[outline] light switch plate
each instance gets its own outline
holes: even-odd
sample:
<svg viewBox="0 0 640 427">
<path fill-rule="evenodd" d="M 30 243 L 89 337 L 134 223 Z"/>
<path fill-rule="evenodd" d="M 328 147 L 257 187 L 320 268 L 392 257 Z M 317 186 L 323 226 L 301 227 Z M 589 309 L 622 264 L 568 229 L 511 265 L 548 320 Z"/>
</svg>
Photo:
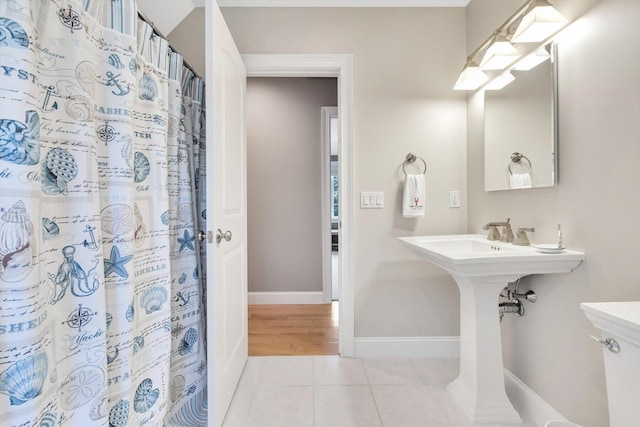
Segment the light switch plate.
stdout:
<svg viewBox="0 0 640 427">
<path fill-rule="evenodd" d="M 361 208 L 369 208 L 369 193 L 367 192 L 361 192 Z"/>
<path fill-rule="evenodd" d="M 456 191 L 450 191 L 449 194 L 449 207 L 452 208 L 459 208 L 460 206 L 460 196 L 459 191 L 455 190 Z"/>
<path fill-rule="evenodd" d="M 384 192 L 361 192 L 361 209 L 382 209 L 384 206 Z"/>
</svg>

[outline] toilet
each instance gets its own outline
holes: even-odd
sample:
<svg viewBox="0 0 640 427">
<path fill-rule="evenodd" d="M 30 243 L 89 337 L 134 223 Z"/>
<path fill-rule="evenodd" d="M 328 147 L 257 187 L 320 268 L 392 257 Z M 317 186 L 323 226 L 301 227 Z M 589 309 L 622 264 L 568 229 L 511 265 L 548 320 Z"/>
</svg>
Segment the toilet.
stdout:
<svg viewBox="0 0 640 427">
<path fill-rule="evenodd" d="M 604 360 L 609 411 L 610 427 L 621 427 L 636 426 L 640 417 L 640 365 L 640 313 L 640 301 L 627 302 L 583 303 L 581 307 L 586 316 L 601 333 L 601 337 L 593 337 L 600 340 L 603 345 Z"/>
</svg>

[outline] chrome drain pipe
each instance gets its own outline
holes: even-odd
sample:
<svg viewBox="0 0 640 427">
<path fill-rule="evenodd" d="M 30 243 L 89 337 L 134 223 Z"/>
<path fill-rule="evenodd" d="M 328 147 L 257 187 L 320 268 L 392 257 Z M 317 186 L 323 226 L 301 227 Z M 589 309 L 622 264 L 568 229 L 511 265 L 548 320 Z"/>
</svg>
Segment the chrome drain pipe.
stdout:
<svg viewBox="0 0 640 427">
<path fill-rule="evenodd" d="M 511 298 L 518 300 L 522 298 L 523 298 L 530 302 L 535 303 L 537 300 L 537 296 L 534 291 L 530 290 L 523 294 L 514 292 L 510 294 Z"/>
<path fill-rule="evenodd" d="M 511 313 L 516 314 L 520 317 L 525 315 L 525 310 L 524 305 L 517 299 L 512 302 L 503 302 L 499 303 L 499 312 L 500 320 L 502 320 L 504 314 Z"/>
<path fill-rule="evenodd" d="M 513 289 L 511 289 L 512 283 L 509 283 L 500 294 L 500 296 L 508 301 L 499 302 L 499 314 L 500 320 L 501 322 L 505 314 L 516 314 L 520 317 L 525 315 L 525 309 L 521 299 L 534 303 L 537 301 L 537 295 L 532 289 L 524 293 L 519 293 L 518 290 L 520 279 L 513 283 Z"/>
</svg>

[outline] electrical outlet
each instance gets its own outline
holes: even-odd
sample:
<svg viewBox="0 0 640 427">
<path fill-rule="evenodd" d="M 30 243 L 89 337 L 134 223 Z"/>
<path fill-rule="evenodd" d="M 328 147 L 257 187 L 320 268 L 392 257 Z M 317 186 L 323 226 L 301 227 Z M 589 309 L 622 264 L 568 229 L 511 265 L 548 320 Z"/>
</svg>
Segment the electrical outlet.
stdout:
<svg viewBox="0 0 640 427">
<path fill-rule="evenodd" d="M 459 191 L 455 190 L 456 191 L 450 191 L 449 194 L 449 207 L 452 208 L 459 208 L 460 206 L 460 196 Z"/>
</svg>

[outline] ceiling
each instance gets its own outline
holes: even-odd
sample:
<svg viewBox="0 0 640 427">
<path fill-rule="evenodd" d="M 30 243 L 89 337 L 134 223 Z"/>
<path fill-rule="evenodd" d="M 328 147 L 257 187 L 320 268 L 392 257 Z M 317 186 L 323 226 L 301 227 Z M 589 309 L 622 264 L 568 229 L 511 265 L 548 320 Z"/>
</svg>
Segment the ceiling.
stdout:
<svg viewBox="0 0 640 427">
<path fill-rule="evenodd" d="M 165 36 L 171 32 L 194 8 L 204 6 L 205 0 L 137 0 L 139 11 Z"/>
<path fill-rule="evenodd" d="M 217 2 L 220 7 L 466 7 L 470 0 L 218 0 Z"/>
<path fill-rule="evenodd" d="M 466 7 L 471 0 L 217 0 L 219 7 Z M 206 2 L 215 0 L 137 0 L 140 12 L 165 36 L 171 32 L 194 8 L 204 6 Z"/>
</svg>

